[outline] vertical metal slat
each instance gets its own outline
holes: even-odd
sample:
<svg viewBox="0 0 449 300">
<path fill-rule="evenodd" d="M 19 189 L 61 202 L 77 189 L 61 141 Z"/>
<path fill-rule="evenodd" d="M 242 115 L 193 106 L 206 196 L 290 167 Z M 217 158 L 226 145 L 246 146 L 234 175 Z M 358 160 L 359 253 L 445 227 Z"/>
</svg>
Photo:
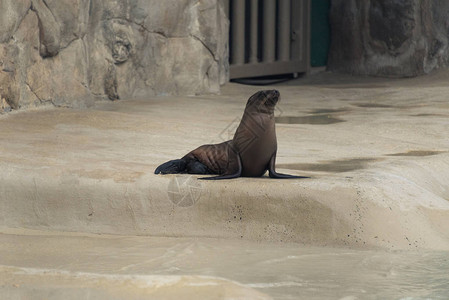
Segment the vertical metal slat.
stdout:
<svg viewBox="0 0 449 300">
<path fill-rule="evenodd" d="M 310 26 L 311 18 L 311 4 L 310 0 L 303 0 L 303 5 L 302 7 L 304 19 L 302 21 L 302 29 L 304 33 L 304 37 L 302 39 L 302 52 L 303 50 L 305 54 L 304 56 L 303 63 L 306 69 L 305 73 L 306 71 L 307 75 L 310 71 L 310 67 L 311 67 L 310 63 L 311 57 L 310 52 L 310 42 L 311 30 Z"/>
<path fill-rule="evenodd" d="M 304 12 L 304 8 L 303 10 L 304 5 L 304 1 L 301 0 L 299 1 L 301 6 L 299 9 L 300 11 L 300 18 L 301 22 L 299 24 L 299 31 L 301 35 L 305 34 L 304 33 L 304 23 L 303 21 L 305 17 Z M 305 54 L 303 44 L 303 40 L 304 40 L 303 36 L 302 36 L 300 36 L 298 40 L 299 46 L 299 60 L 303 61 L 305 58 Z"/>
<path fill-rule="evenodd" d="M 295 74 L 299 72 L 308 72 L 310 67 L 309 63 L 310 57 L 309 41 L 310 37 L 310 0 L 224 0 L 225 10 L 228 10 L 231 23 L 230 42 L 230 75 L 231 79 L 282 74 Z"/>
<path fill-rule="evenodd" d="M 266 62 L 273 62 L 275 59 L 275 51 L 276 45 L 275 36 L 276 30 L 275 32 L 276 12 L 276 0 L 264 0 L 263 13 L 263 61 Z"/>
<path fill-rule="evenodd" d="M 249 62 L 252 63 L 257 63 L 258 61 L 258 4 L 259 0 L 251 0 L 250 11 L 250 34 L 249 55 Z"/>
<path fill-rule="evenodd" d="M 232 55 L 231 59 L 232 63 L 237 65 L 244 64 L 245 60 L 245 1 L 239 0 L 233 0 L 233 9 L 231 13 L 232 31 L 231 36 L 232 34 Z"/>
<path fill-rule="evenodd" d="M 291 7 L 292 15 L 297 17 L 291 19 L 291 60 L 297 60 L 302 61 L 302 56 L 301 39 L 303 38 L 301 30 L 302 28 L 302 21 L 303 13 L 301 10 L 302 6 L 302 0 L 293 0 Z"/>
<path fill-rule="evenodd" d="M 291 10 L 291 0 L 279 0 L 279 12 L 278 25 L 279 23 L 278 32 L 278 60 L 283 61 L 288 61 L 290 58 L 290 30 L 291 26 L 290 22 Z"/>
</svg>

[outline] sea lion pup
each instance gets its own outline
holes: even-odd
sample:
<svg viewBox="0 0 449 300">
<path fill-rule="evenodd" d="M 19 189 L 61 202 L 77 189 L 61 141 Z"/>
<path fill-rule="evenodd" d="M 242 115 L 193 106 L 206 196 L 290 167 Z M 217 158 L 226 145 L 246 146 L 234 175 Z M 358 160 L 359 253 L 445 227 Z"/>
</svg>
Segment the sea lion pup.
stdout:
<svg viewBox="0 0 449 300">
<path fill-rule="evenodd" d="M 292 178 L 310 178 L 302 176 L 296 176 L 278 173 L 275 170 L 275 163 L 277 148 L 277 143 L 275 131 L 275 127 L 274 108 L 279 99 L 280 95 L 277 90 L 267 90 L 257 92 L 249 98 L 241 121 L 236 131 L 233 139 L 219 144 L 215 144 L 203 145 L 192 151 L 180 159 L 172 160 L 165 163 L 156 168 L 155 174 L 174 174 L 178 173 L 201 174 L 218 174 L 219 176 L 199 178 L 209 180 L 228 179 L 240 177 L 259 177 L 264 175 L 268 169 L 270 178 L 279 178 L 283 179 Z"/>
</svg>

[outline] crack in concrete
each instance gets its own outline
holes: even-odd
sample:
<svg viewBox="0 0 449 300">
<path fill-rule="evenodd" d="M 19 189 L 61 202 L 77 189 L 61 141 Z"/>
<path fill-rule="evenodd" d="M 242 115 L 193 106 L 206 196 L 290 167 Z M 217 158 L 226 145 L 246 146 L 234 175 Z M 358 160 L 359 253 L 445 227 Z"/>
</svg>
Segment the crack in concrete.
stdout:
<svg viewBox="0 0 449 300">
<path fill-rule="evenodd" d="M 86 33 L 85 33 L 81 36 L 76 36 L 71 40 L 68 42 L 66 46 L 60 46 L 59 51 L 60 53 L 63 49 L 64 50 L 68 48 L 75 42 L 78 40 L 84 41 L 83 40 L 86 35 Z"/>
<path fill-rule="evenodd" d="M 56 23 L 57 22 L 58 24 L 57 19 L 52 11 L 46 2 L 46 0 L 42 0 L 42 1 L 45 6 L 49 11 Z"/>
<path fill-rule="evenodd" d="M 216 63 L 217 61 L 218 63 L 218 60 L 215 55 L 214 53 L 206 43 L 198 37 L 193 34 L 189 34 L 191 35 L 189 36 L 200 42 L 208 51 Z"/>
<path fill-rule="evenodd" d="M 30 192 L 32 193 L 33 205 L 32 203 L 33 211 L 34 213 L 36 218 L 41 220 L 46 219 L 47 216 L 46 216 L 44 211 L 43 210 L 39 208 L 39 203 L 40 197 L 39 195 L 38 186 L 35 178 L 33 178 L 33 182 L 34 184 L 33 188 L 34 192 Z"/>
<path fill-rule="evenodd" d="M 156 34 L 161 36 L 165 38 L 176 38 L 176 36 L 170 36 L 161 31 L 153 31 L 147 28 L 143 23 L 141 24 L 127 18 L 120 18 L 114 17 L 116 18 L 111 18 L 107 19 L 107 21 L 116 20 L 122 20 L 127 21 L 127 22 L 138 26 L 145 31 L 152 34 Z"/>
<path fill-rule="evenodd" d="M 126 200 L 126 205 L 131 217 L 134 229 L 134 230 L 138 230 L 138 227 L 136 215 L 135 211 L 132 206 L 131 201 L 131 197 L 129 196 L 128 187 L 127 185 L 125 192 L 124 197 Z"/>
<path fill-rule="evenodd" d="M 38 96 L 38 95 L 31 87 L 28 82 L 25 82 L 26 85 L 32 94 L 39 100 L 41 104 L 51 103 L 53 106 L 58 107 L 60 106 L 56 105 L 52 99 L 45 100 Z"/>
<path fill-rule="evenodd" d="M 14 33 L 19 29 L 21 24 L 22 24 L 23 21 L 29 13 L 31 10 L 32 12 L 32 3 L 30 0 L 30 4 L 26 11 L 21 18 L 18 23 L 17 28 L 14 29 Z M 12 35 L 14 35 L 13 33 Z"/>
</svg>

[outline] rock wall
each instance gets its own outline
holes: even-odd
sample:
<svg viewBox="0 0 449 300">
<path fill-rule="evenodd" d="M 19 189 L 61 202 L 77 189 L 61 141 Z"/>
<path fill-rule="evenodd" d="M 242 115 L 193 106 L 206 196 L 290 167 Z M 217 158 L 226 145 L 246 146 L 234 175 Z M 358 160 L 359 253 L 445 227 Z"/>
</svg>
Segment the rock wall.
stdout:
<svg viewBox="0 0 449 300">
<path fill-rule="evenodd" d="M 331 28 L 331 46 L 329 56 L 328 68 L 333 71 L 338 71 L 365 75 L 406 77 L 419 75 L 428 73 L 436 68 L 449 66 L 449 1 L 445 0 L 332 0 L 330 16 Z"/>
<path fill-rule="evenodd" d="M 57 106 L 83 107 L 91 105 L 95 99 L 114 99 L 163 94 L 183 94 L 218 93 L 221 85 L 228 80 L 228 22 L 219 0 L 4 0 L 0 0 L 0 109 L 5 111 L 23 106 L 36 106 L 45 103 L 52 103 Z"/>
</svg>

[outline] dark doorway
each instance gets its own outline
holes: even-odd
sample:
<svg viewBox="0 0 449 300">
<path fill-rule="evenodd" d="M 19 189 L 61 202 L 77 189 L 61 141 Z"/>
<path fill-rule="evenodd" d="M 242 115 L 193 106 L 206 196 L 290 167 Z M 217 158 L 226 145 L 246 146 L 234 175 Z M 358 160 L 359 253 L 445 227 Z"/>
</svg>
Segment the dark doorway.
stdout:
<svg viewBox="0 0 449 300">
<path fill-rule="evenodd" d="M 326 66 L 327 64 L 328 53 L 330 44 L 330 29 L 329 20 L 330 0 L 312 0 L 311 3 L 311 66 L 314 67 Z"/>
</svg>

